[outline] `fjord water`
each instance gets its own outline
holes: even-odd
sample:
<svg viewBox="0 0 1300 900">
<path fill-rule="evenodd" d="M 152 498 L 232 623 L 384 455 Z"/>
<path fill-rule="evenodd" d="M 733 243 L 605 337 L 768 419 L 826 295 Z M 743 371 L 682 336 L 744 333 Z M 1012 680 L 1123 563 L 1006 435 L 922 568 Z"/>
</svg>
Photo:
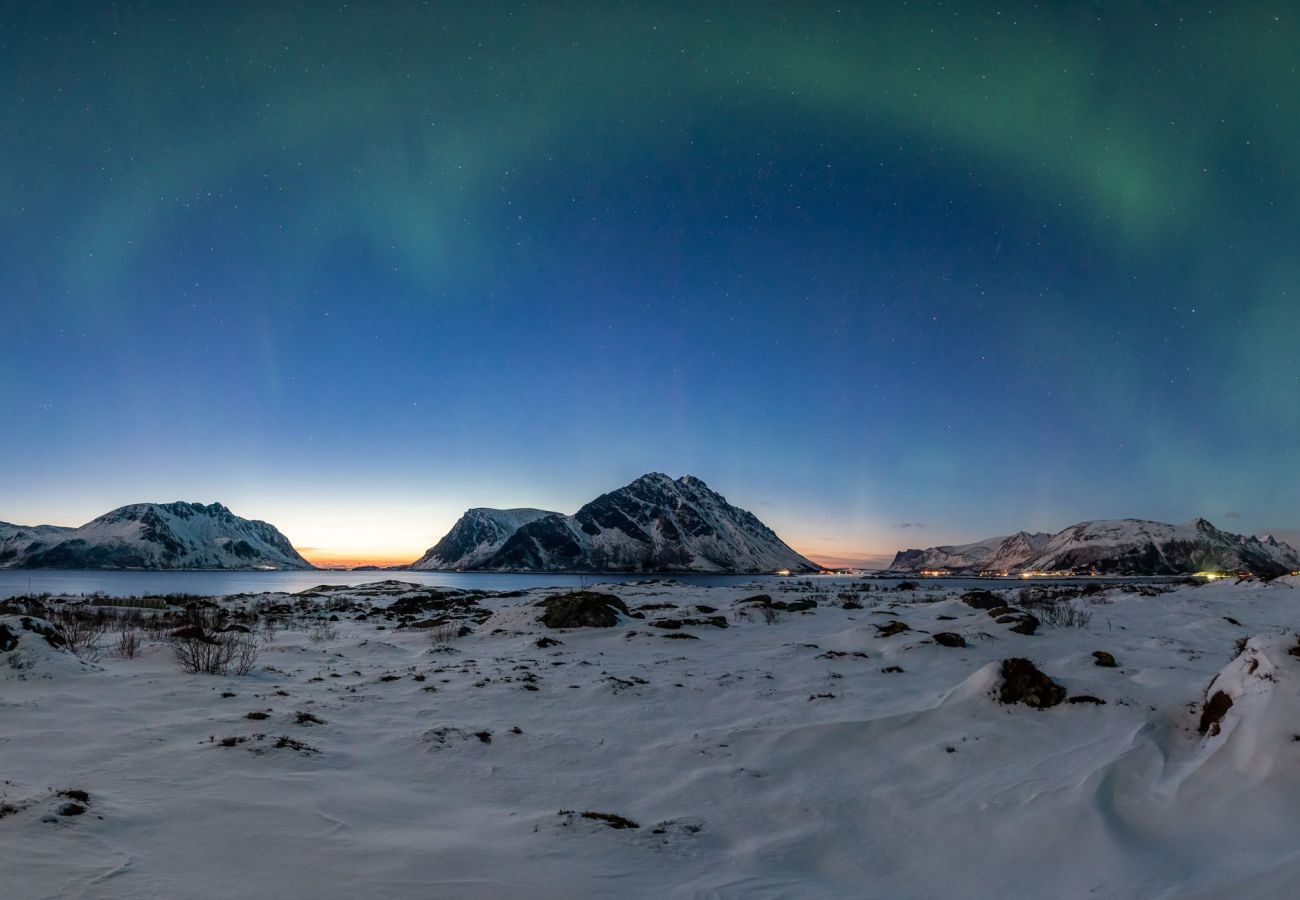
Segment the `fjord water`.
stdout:
<svg viewBox="0 0 1300 900">
<path fill-rule="evenodd" d="M 539 587 L 569 588 L 595 582 L 643 582 L 661 579 L 666 576 L 623 574 L 582 576 L 563 574 L 474 573 L 421 571 L 349 571 L 327 570 L 283 571 L 148 571 L 40 569 L 0 571 L 0 598 L 46 593 L 63 596 L 95 594 L 117 597 L 156 595 L 220 596 L 273 591 L 300 592 L 318 585 L 357 585 L 391 579 L 424 585 L 502 591 Z M 756 581 L 765 576 L 677 575 L 676 581 L 704 586 L 724 586 Z"/>
<path fill-rule="evenodd" d="M 113 597 L 172 595 L 214 596 L 279 591 L 300 592 L 321 584 L 352 586 L 391 579 L 430 586 L 503 591 L 543 587 L 570 588 L 588 584 L 639 583 L 666 580 L 708 588 L 746 584 L 787 584 L 807 579 L 821 586 L 867 581 L 878 588 L 892 588 L 905 579 L 855 576 L 798 576 L 790 579 L 767 575 L 641 575 L 625 573 L 571 574 L 415 571 L 411 570 L 357 571 L 321 570 L 291 571 L 150 571 L 41 569 L 0 571 L 0 598 L 46 593 L 60 596 L 103 595 Z M 1018 579 L 971 578 L 920 578 L 920 590 L 1002 588 L 1018 583 Z M 1034 584 L 1169 580 L 1136 578 L 1035 579 Z"/>
</svg>

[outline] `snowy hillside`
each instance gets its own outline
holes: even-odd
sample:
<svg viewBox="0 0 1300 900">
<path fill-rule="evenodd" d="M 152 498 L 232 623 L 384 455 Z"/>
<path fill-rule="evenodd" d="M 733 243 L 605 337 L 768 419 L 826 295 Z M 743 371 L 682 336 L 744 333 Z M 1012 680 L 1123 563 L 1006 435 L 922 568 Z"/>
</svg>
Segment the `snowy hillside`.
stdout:
<svg viewBox="0 0 1300 900">
<path fill-rule="evenodd" d="M 470 569 L 479 566 L 499 551 L 509 537 L 521 527 L 540 518 L 561 515 L 554 512 L 529 508 L 502 509 L 474 508 L 467 511 L 441 540 L 410 567 L 417 570 L 447 570 Z"/>
<path fill-rule="evenodd" d="M 489 555 L 479 554 L 478 534 L 495 535 L 499 511 L 471 510 L 442 542 L 415 565 L 421 568 L 470 568 L 504 571 L 628 571 L 761 573 L 783 570 L 816 572 L 820 567 L 795 552 L 753 514 L 733 506 L 699 479 L 687 475 L 677 480 L 654 472 L 586 504 L 575 515 L 545 514 L 521 525 Z M 448 541 L 456 551 L 467 547 L 476 561 L 472 564 L 429 566 L 428 560 L 447 558 L 439 548 Z M 462 545 L 455 533 L 475 512 L 495 514 L 491 517 L 474 517 L 465 529 L 473 536 Z"/>
<path fill-rule="evenodd" d="M 1222 531 L 1200 517 L 1188 523 L 1177 525 L 1133 519 L 1087 521 L 1073 525 L 1054 535 L 1021 533 L 1010 538 L 994 538 L 974 544 L 899 551 L 890 569 L 914 572 L 930 569 L 954 571 L 1071 571 L 1123 575 L 1173 575 L 1207 571 L 1229 572 L 1248 571 L 1263 575 L 1277 575 L 1300 570 L 1300 556 L 1294 548 L 1271 537 L 1264 539 Z"/>
<path fill-rule="evenodd" d="M 40 636 L 58 610 L 0 617 L 4 780 L 0 792 L 3 897 L 476 898 L 486 897 L 1097 898 L 1281 898 L 1296 894 L 1300 816 L 1300 580 L 1284 577 L 1269 584 L 1220 582 L 1206 586 L 1014 587 L 966 599 L 939 584 L 915 592 L 836 580 L 766 579 L 744 586 L 710 588 L 661 582 L 593 587 L 610 612 L 607 627 L 549 628 L 541 619 L 551 588 L 496 594 L 391 582 L 219 600 L 222 627 L 247 628 L 261 653 L 249 675 L 192 675 L 177 670 L 166 634 L 188 615 L 181 607 L 145 631 L 134 658 L 108 652 L 86 666 Z"/>
<path fill-rule="evenodd" d="M 1027 559 L 1042 552 L 1053 535 L 1046 533 L 1020 532 L 1014 535 L 994 537 L 970 544 L 933 547 L 925 550 L 913 549 L 898 552 L 890 568 L 899 571 L 945 570 L 956 571 L 1007 571 L 1017 566 Z"/>
<path fill-rule="evenodd" d="M 275 527 L 265 522 L 240 518 L 219 503 L 207 504 L 177 502 L 165 504 L 144 503 L 120 507 L 78 528 L 0 526 L 0 568 L 161 569 L 312 569 Z"/>
<path fill-rule="evenodd" d="M 28 548 L 36 544 L 43 546 L 58 542 L 74 532 L 74 528 L 44 525 L 32 526 L 21 526 L 0 522 L 0 568 L 11 567 L 26 554 Z"/>
</svg>

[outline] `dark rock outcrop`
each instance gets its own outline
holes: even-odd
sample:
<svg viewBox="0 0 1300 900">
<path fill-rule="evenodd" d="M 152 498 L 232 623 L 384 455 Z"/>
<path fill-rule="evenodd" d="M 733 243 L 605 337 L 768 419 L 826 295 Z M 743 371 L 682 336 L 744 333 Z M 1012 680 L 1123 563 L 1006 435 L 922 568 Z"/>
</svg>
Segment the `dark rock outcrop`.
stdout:
<svg viewBox="0 0 1300 900">
<path fill-rule="evenodd" d="M 999 701 L 1005 704 L 1021 703 L 1039 709 L 1049 708 L 1059 704 L 1065 699 L 1066 691 L 1040 670 L 1029 660 L 1024 658 L 1007 658 L 1001 664 L 1002 682 L 999 689 Z"/>
<path fill-rule="evenodd" d="M 616 595 L 586 591 L 581 591 L 565 595 L 556 595 L 545 599 L 540 604 L 544 609 L 541 621 L 549 628 L 610 627 L 618 624 L 619 614 L 628 615 L 628 608 Z"/>
</svg>

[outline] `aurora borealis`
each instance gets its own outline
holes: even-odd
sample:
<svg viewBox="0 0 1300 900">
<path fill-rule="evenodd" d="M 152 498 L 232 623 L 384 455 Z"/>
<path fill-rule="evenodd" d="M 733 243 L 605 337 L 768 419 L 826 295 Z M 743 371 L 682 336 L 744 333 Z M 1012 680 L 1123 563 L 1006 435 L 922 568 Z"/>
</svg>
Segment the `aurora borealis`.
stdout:
<svg viewBox="0 0 1300 900">
<path fill-rule="evenodd" d="M 862 560 L 898 549 L 1121 515 L 1179 521 L 1201 514 L 1236 532 L 1299 527 L 1300 337 L 1300 21 L 1286 4 L 491 4 L 386 3 L 13 3 L 0 8 L 0 198 L 0 520 L 77 524 L 117 504 L 143 500 L 222 500 L 238 513 L 275 522 L 315 559 L 413 560 L 469 505 L 533 506 L 566 510 L 647 470 L 696 474 L 821 561 Z"/>
</svg>

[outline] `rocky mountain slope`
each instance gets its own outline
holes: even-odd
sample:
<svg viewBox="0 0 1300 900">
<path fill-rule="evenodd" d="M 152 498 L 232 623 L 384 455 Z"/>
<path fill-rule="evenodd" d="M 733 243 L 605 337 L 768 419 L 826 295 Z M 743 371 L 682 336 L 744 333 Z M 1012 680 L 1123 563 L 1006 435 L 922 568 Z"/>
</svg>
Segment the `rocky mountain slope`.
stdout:
<svg viewBox="0 0 1300 900">
<path fill-rule="evenodd" d="M 1270 536 L 1264 539 L 1222 531 L 1203 518 L 1177 525 L 1133 519 L 1087 521 L 1075 524 L 1053 535 L 1020 533 L 1006 538 L 993 538 L 972 544 L 899 551 L 890 568 L 897 571 L 916 572 L 933 569 L 957 572 L 1000 571 L 1012 573 L 1030 571 L 1064 571 L 1120 575 L 1175 575 L 1205 571 L 1226 572 L 1247 571 L 1262 575 L 1277 575 L 1300 570 L 1300 552 Z"/>
<path fill-rule="evenodd" d="M 143 503 L 120 507 L 77 528 L 50 526 L 19 526 L 0 523 L 0 568 L 153 569 L 311 569 L 311 564 L 301 557 L 282 533 L 266 522 L 242 519 L 220 504 L 178 502 L 165 504 Z"/>
<path fill-rule="evenodd" d="M 555 512 L 529 508 L 502 509 L 474 508 L 467 511 L 443 538 L 409 568 L 419 570 L 451 570 L 475 568 L 492 557 L 519 528 L 543 517 L 562 515 Z"/>
<path fill-rule="evenodd" d="M 1052 537 L 1051 533 L 1037 533 L 1019 532 L 1015 535 L 994 537 L 970 544 L 939 546 L 926 549 L 911 549 L 898 552 L 890 568 L 901 571 L 943 570 L 960 571 L 1007 571 L 1043 551 Z"/>
<path fill-rule="evenodd" d="M 699 479 L 689 475 L 675 480 L 664 474 L 650 473 L 624 487 L 596 498 L 570 517 L 556 513 L 540 515 L 516 527 L 497 547 L 500 526 L 521 510 L 470 510 L 443 540 L 414 565 L 419 568 L 450 568 L 507 571 L 633 571 L 722 573 L 755 573 L 782 570 L 817 571 L 820 567 L 795 552 L 753 514 L 733 506 Z"/>
</svg>

